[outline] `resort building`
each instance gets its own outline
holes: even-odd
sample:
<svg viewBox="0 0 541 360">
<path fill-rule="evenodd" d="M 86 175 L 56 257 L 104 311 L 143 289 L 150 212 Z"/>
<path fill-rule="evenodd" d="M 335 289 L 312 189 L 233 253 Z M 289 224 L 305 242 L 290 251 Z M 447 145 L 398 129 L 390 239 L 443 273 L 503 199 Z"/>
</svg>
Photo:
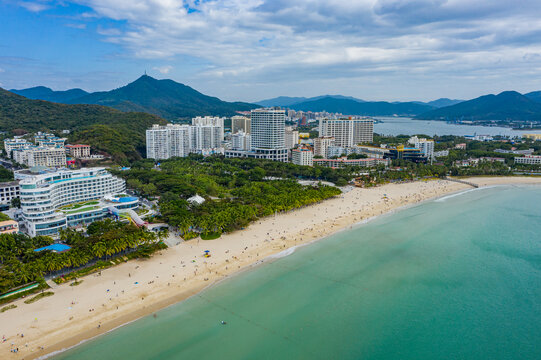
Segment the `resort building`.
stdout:
<svg viewBox="0 0 541 360">
<path fill-rule="evenodd" d="M 33 145 L 25 139 L 21 138 L 14 138 L 12 139 L 5 139 L 4 142 L 4 148 L 8 157 L 12 157 L 12 151 L 16 149 L 18 149 L 25 148 Z"/>
<path fill-rule="evenodd" d="M 516 164 L 538 165 L 541 165 L 541 156 L 535 155 L 526 155 L 528 156 L 520 157 L 515 157 L 514 160 Z"/>
<path fill-rule="evenodd" d="M 313 166 L 313 153 L 311 149 L 304 147 L 299 147 L 291 150 L 292 156 L 292 163 L 297 165 L 308 166 Z"/>
<path fill-rule="evenodd" d="M 417 148 L 405 147 L 404 145 L 400 145 L 395 148 L 390 148 L 388 153 L 387 158 L 394 159 L 406 160 L 414 162 L 426 162 L 427 158 L 421 153 L 421 149 Z"/>
<path fill-rule="evenodd" d="M 66 154 L 64 148 L 44 147 L 33 147 L 28 149 L 27 160 L 27 165 L 30 167 L 40 166 L 51 167 L 66 167 Z"/>
<path fill-rule="evenodd" d="M 39 132 L 35 135 L 34 140 L 37 145 L 41 147 L 54 147 L 63 148 L 65 145 L 66 138 L 60 138 L 50 133 L 45 133 Z"/>
<path fill-rule="evenodd" d="M 359 159 L 347 159 L 347 157 L 341 157 L 343 158 L 331 159 L 313 159 L 313 164 L 324 167 L 335 168 L 342 168 L 348 166 L 373 167 L 381 164 L 387 166 L 390 164 L 390 160 L 386 159 L 367 158 Z"/>
<path fill-rule="evenodd" d="M 11 181 L 13 182 L 8 182 L 0 183 L 0 204 L 10 204 L 13 199 L 19 197 L 20 188 L 19 187 L 19 181 Z"/>
<path fill-rule="evenodd" d="M 19 229 L 17 221 L 13 220 L 7 220 L 3 221 L 0 221 L 0 234 L 5 234 L 18 233 Z"/>
<path fill-rule="evenodd" d="M 74 145 L 66 145 L 65 147 L 71 157 L 76 158 L 89 158 L 90 156 L 90 145 L 76 144 Z"/>
<path fill-rule="evenodd" d="M 319 133 L 320 137 L 329 136 L 335 138 L 335 145 L 345 147 L 352 147 L 352 146 L 373 141 L 373 119 L 362 118 L 364 119 L 320 119 L 319 124 Z"/>
<path fill-rule="evenodd" d="M 77 170 L 62 170 L 26 177 L 20 181 L 20 194 L 23 223 L 26 231 L 30 236 L 43 235 L 54 235 L 61 229 L 77 226 L 82 226 L 111 215 L 112 210 L 119 209 L 130 209 L 138 206 L 138 199 L 122 194 L 125 189 L 125 181 L 112 175 L 103 168 L 85 168 Z M 110 197 L 117 193 L 116 197 Z M 109 196 L 109 200 L 104 199 Z"/>
<path fill-rule="evenodd" d="M 423 138 L 419 138 L 416 136 L 412 136 L 408 141 L 409 144 L 413 145 L 413 147 L 420 149 L 422 154 L 429 159 L 433 159 L 434 157 L 434 141 L 430 139 Z"/>
<path fill-rule="evenodd" d="M 234 134 L 238 133 L 239 131 L 243 131 L 244 133 L 249 134 L 251 133 L 251 119 L 247 117 L 243 116 L 233 116 L 231 119 L 231 133 Z"/>
<path fill-rule="evenodd" d="M 324 158 L 328 157 L 327 152 L 329 147 L 335 145 L 335 141 L 334 137 L 326 136 L 322 137 L 319 137 L 315 139 L 314 140 L 314 156 L 320 156 Z"/>
</svg>

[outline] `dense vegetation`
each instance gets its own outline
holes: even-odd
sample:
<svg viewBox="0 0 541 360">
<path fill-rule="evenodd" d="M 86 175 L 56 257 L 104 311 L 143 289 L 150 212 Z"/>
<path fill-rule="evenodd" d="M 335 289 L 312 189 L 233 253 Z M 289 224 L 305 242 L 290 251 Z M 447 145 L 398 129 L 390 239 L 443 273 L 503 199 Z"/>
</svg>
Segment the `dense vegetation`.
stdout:
<svg viewBox="0 0 541 360">
<path fill-rule="evenodd" d="M 13 172 L 7 169 L 2 166 L 0 166 L 0 182 L 4 182 L 13 181 L 14 179 L 14 177 Z"/>
<path fill-rule="evenodd" d="M 160 196 L 159 204 L 162 220 L 181 229 L 183 233 L 198 232 L 202 233 L 227 232 L 242 228 L 255 219 L 281 211 L 285 211 L 314 203 L 339 194 L 340 190 L 334 187 L 321 185 L 315 186 L 303 186 L 295 181 L 295 177 L 333 180 L 353 177 L 350 170 L 334 171 L 330 169 L 305 167 L 284 163 L 247 159 L 226 159 L 219 157 L 207 157 L 192 156 L 185 158 L 178 158 L 162 162 L 160 167 L 155 169 L 151 161 L 140 162 L 134 165 L 131 170 L 117 173 L 127 179 L 128 187 L 147 197 Z M 196 194 L 203 196 L 206 200 L 202 205 L 190 204 L 187 199 Z"/>
<path fill-rule="evenodd" d="M 81 89 L 71 89 L 63 91 L 54 91 L 48 87 L 40 86 L 30 88 L 19 90 L 11 89 L 13 90 L 9 90 L 14 93 L 25 97 L 31 99 L 50 101 L 50 102 L 65 103 L 69 101 L 89 94 L 87 92 Z"/>
<path fill-rule="evenodd" d="M 13 288 L 30 282 L 42 280 L 43 276 L 49 274 L 82 266 L 96 259 L 107 258 L 131 249 L 139 248 L 144 251 L 146 247 L 151 247 L 157 240 L 156 234 L 146 231 L 131 224 L 125 224 L 107 219 L 93 223 L 88 228 L 88 237 L 73 230 L 64 231 L 61 235 L 61 239 L 71 246 L 71 250 L 61 253 L 54 253 L 50 251 L 35 252 L 34 249 L 52 244 L 52 238 L 41 236 L 33 237 L 17 234 L 0 234 L 0 293 L 4 293 Z"/>
<path fill-rule="evenodd" d="M 166 120 L 144 113 L 124 113 L 114 109 L 95 105 L 71 105 L 59 104 L 38 100 L 30 100 L 0 88 L 0 128 L 4 131 L 26 132 L 71 130 L 70 141 L 76 141 L 89 144 L 94 148 L 110 154 L 118 163 L 129 159 L 134 160 L 142 158 L 140 154 L 145 145 L 145 129 L 156 123 L 164 124 Z"/>
</svg>

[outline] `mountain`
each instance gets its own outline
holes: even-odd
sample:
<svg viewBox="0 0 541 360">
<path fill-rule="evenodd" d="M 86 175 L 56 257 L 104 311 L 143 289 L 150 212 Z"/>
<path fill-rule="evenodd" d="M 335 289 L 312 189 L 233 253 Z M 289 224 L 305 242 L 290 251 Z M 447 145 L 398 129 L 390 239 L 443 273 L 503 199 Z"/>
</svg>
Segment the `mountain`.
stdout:
<svg viewBox="0 0 541 360">
<path fill-rule="evenodd" d="M 112 107 L 122 111 L 130 111 L 147 112 L 171 120 L 207 115 L 228 116 L 235 115 L 237 111 L 246 111 L 258 107 L 253 104 L 238 102 L 226 102 L 214 97 L 207 96 L 186 85 L 168 79 L 158 80 L 144 74 L 132 83 L 114 90 L 102 92 L 97 92 L 69 101 L 72 104 L 94 104 Z"/>
<path fill-rule="evenodd" d="M 153 115 L 144 113 L 124 112 L 99 105 L 69 105 L 29 99 L 0 88 L 0 127 L 3 131 L 24 130 L 28 132 L 55 130 L 71 130 L 69 141 L 89 144 L 94 148 L 112 155 L 115 161 L 124 162 L 129 159 L 133 160 L 140 159 L 145 149 L 145 130 L 153 124 L 166 124 L 165 120 Z"/>
<path fill-rule="evenodd" d="M 354 100 L 329 97 L 325 97 L 321 99 L 294 104 L 290 107 L 295 110 L 312 111 L 324 111 L 341 113 L 347 115 L 383 116 L 388 115 L 417 115 L 434 108 L 425 104 L 420 104 L 412 102 L 395 103 L 383 102 L 359 102 Z"/>
<path fill-rule="evenodd" d="M 353 100 L 359 102 L 365 102 L 363 100 L 348 96 L 336 95 L 323 95 L 309 98 L 303 97 L 292 97 L 282 96 L 265 100 L 262 100 L 255 103 L 264 107 L 274 107 L 272 106 L 289 107 L 298 103 L 318 100 L 327 97 L 338 99 L 346 99 Z"/>
<path fill-rule="evenodd" d="M 532 92 L 524 94 L 524 96 L 528 97 L 529 99 L 539 103 L 541 103 L 541 91 L 535 91 L 533 92 Z"/>
<path fill-rule="evenodd" d="M 541 120 L 541 103 L 537 103 L 526 96 L 514 91 L 507 91 L 496 95 L 487 95 L 453 105 L 426 112 L 417 116 L 418 119 L 447 120 L 456 120 L 460 119 L 469 120 L 505 120 L 524 121 Z"/>
<path fill-rule="evenodd" d="M 12 92 L 30 99 L 36 99 L 43 100 L 60 103 L 65 103 L 69 101 L 89 94 L 89 93 L 81 89 L 72 89 L 64 91 L 54 91 L 48 87 L 40 86 L 30 88 L 19 90 L 14 89 L 10 90 Z"/>
<path fill-rule="evenodd" d="M 454 105 L 464 101 L 464 100 L 451 99 L 447 98 L 442 98 L 435 100 L 425 103 L 428 105 L 438 108 Z"/>
</svg>

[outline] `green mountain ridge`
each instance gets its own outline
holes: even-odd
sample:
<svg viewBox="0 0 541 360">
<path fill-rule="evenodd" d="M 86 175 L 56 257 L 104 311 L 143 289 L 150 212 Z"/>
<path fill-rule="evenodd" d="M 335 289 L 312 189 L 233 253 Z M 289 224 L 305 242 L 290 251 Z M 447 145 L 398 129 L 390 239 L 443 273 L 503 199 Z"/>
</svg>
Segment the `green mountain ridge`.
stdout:
<svg viewBox="0 0 541 360">
<path fill-rule="evenodd" d="M 95 149 L 108 153 L 118 162 L 122 162 L 128 159 L 140 159 L 145 150 L 145 130 L 153 124 L 166 124 L 165 120 L 154 115 L 145 113 L 125 112 L 107 107 L 96 105 L 75 105 L 61 104 L 39 100 L 32 100 L 0 88 L 0 129 L 6 131 L 23 130 L 27 132 L 71 130 L 68 141 L 89 144 Z"/>
<path fill-rule="evenodd" d="M 20 90 L 12 89 L 10 91 L 18 95 L 24 96 L 29 99 L 42 100 L 60 103 L 65 103 L 72 100 L 89 94 L 89 93 L 81 89 L 76 88 L 63 91 L 55 91 L 47 87 L 41 86 L 34 87 Z"/>
<path fill-rule="evenodd" d="M 471 100 L 429 111 L 418 115 L 416 119 L 439 120 L 487 120 L 510 121 L 536 121 L 541 120 L 541 103 L 534 101 L 526 96 L 514 91 L 508 91 L 495 95 L 491 94 L 482 96 Z"/>
</svg>

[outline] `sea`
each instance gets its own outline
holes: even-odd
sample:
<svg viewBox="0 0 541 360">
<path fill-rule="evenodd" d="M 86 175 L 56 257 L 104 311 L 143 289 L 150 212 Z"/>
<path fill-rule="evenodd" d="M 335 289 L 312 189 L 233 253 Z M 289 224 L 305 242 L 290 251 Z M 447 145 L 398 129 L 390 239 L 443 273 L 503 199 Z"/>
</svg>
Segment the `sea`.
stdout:
<svg viewBox="0 0 541 360">
<path fill-rule="evenodd" d="M 224 281 L 182 302 L 96 338 L 56 356 L 57 360 L 132 359 L 342 359 L 395 360 L 446 359 L 541 360 L 541 186 L 498 186 L 471 190 L 447 196 L 382 216 L 285 254 Z"/>
<path fill-rule="evenodd" d="M 525 133 L 541 133 L 540 129 L 534 130 L 530 129 L 514 130 L 512 128 L 471 125 L 467 125 L 453 124 L 442 121 L 426 120 L 414 120 L 410 118 L 400 117 L 374 117 L 379 122 L 374 125 L 374 132 L 384 135 L 410 135 L 423 134 L 428 136 L 441 135 L 454 135 L 458 136 L 475 135 L 488 135 L 492 136 L 499 135 L 513 137 L 520 137 Z"/>
</svg>

